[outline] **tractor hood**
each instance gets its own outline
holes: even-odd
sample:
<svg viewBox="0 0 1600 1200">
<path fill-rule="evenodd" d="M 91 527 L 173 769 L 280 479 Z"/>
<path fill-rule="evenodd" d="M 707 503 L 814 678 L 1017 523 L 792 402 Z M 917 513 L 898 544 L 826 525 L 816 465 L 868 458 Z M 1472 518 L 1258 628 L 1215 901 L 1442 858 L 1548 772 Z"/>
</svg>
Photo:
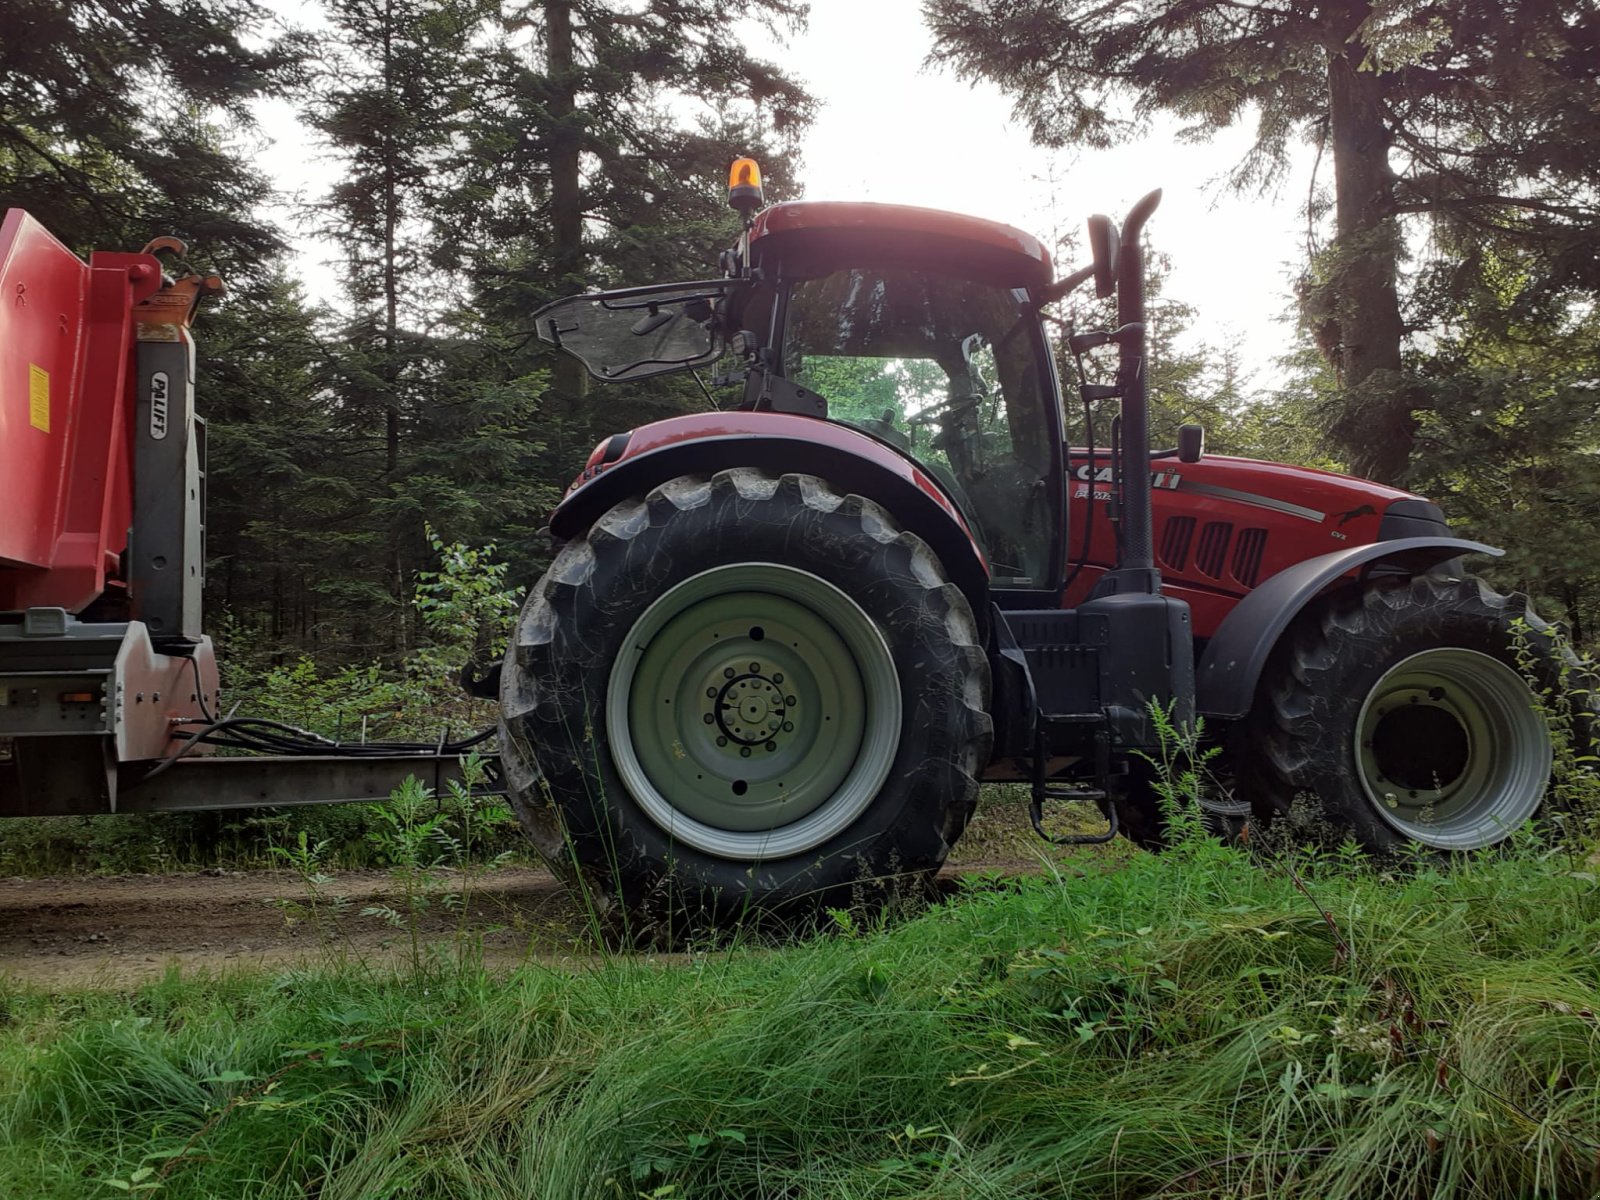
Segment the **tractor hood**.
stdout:
<svg viewBox="0 0 1600 1200">
<path fill-rule="evenodd" d="M 1328 471 L 1238 457 L 1208 454 L 1193 464 L 1166 457 L 1152 462 L 1152 511 L 1155 555 L 1165 585 L 1192 605 L 1196 636 L 1208 637 L 1239 598 L 1276 573 L 1304 559 L 1353 546 L 1413 536 L 1449 536 L 1450 531 L 1438 506 L 1420 496 L 1375 482 Z M 1071 555 L 1078 558 L 1086 528 L 1089 535 L 1087 567 L 1066 596 L 1069 604 L 1080 602 L 1099 574 L 1115 560 L 1115 541 L 1104 508 L 1112 493 L 1110 458 L 1103 449 L 1097 453 L 1092 472 L 1086 450 L 1070 451 Z"/>
</svg>

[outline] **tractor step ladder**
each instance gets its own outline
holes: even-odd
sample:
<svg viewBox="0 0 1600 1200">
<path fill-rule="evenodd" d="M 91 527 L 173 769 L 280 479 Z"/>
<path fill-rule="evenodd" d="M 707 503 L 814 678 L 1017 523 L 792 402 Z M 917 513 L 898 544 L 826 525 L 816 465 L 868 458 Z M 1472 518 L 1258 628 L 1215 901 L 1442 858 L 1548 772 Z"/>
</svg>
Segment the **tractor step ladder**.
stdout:
<svg viewBox="0 0 1600 1200">
<path fill-rule="evenodd" d="M 1109 842 L 1117 835 L 1119 827 L 1116 809 L 1108 792 L 1101 788 L 1083 787 L 1064 781 L 1053 782 L 1047 776 L 1050 740 L 1049 729 L 1067 726 L 1099 726 L 1095 736 L 1096 778 L 1108 778 L 1110 768 L 1109 739 L 1104 715 L 1100 713 L 1045 714 L 1037 713 L 1030 805 L 1030 820 L 1036 835 L 1054 845 L 1089 845 Z M 1055 835 L 1043 828 L 1044 805 L 1048 802 L 1073 803 L 1093 802 L 1106 819 L 1108 827 L 1104 833 Z"/>
</svg>

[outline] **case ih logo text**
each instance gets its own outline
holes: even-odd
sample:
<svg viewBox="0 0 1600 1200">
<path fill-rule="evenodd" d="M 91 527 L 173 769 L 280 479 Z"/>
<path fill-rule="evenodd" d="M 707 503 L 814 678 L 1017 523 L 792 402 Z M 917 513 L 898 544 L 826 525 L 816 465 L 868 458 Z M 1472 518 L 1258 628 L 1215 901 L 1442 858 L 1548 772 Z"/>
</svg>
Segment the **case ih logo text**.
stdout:
<svg viewBox="0 0 1600 1200">
<path fill-rule="evenodd" d="M 1095 469 L 1092 492 L 1092 499 L 1098 501 L 1108 501 L 1112 498 L 1111 485 L 1114 480 L 1114 469 L 1111 464 Z M 1090 471 L 1087 462 L 1075 466 L 1071 473 L 1078 481 L 1072 493 L 1074 499 L 1091 499 Z M 1173 471 L 1153 471 L 1151 477 L 1153 489 L 1177 490 L 1182 478 L 1180 473 Z"/>
<path fill-rule="evenodd" d="M 149 432 L 152 440 L 161 440 L 166 437 L 168 428 L 168 393 L 169 381 L 166 372 L 155 372 L 151 378 Z"/>
</svg>

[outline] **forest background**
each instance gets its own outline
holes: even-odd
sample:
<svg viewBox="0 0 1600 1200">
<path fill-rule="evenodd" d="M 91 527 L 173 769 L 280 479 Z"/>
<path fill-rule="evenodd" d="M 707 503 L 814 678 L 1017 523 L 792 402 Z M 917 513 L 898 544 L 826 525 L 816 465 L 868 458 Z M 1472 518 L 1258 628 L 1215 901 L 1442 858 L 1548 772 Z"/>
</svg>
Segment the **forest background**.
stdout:
<svg viewBox="0 0 1600 1200">
<path fill-rule="evenodd" d="M 798 148 L 817 107 L 807 83 L 747 47 L 740 33 L 780 40 L 804 26 L 806 5 L 778 0 L 318 0 L 313 29 L 288 29 L 245 0 L 10 0 L 0 18 L 0 206 L 25 206 L 74 250 L 133 249 L 164 233 L 187 240 L 195 267 L 223 275 L 230 291 L 199 318 L 201 408 L 210 423 L 209 618 L 234 662 L 401 665 L 428 647 L 426 592 L 450 547 L 496 547 L 495 587 L 527 586 L 547 564 L 546 515 L 599 436 L 706 404 L 698 389 L 668 381 L 595 395 L 533 336 L 528 316 L 548 298 L 597 287 L 703 276 L 737 231 L 722 192 L 728 161 L 751 153 L 767 167 L 769 201 L 801 195 Z M 1600 619 L 1600 429 L 1600 240 L 1594 165 L 1600 158 L 1600 18 L 1589 3 L 1358 3 L 1351 0 L 1095 5 L 1058 0 L 926 0 L 934 68 L 1000 86 L 1040 147 L 1109 146 L 1163 121 L 1191 141 L 1242 126 L 1253 139 L 1227 185 L 1271 197 L 1297 147 L 1313 146 L 1318 172 L 1298 204 L 1310 234 L 1297 288 L 1299 327 L 1272 390 L 1251 390 L 1235 347 L 1196 346 L 1179 338 L 1194 310 L 1171 296 L 1159 299 L 1153 362 L 1160 439 L 1183 420 L 1202 420 L 1213 449 L 1353 470 L 1436 498 L 1461 530 L 1509 550 L 1489 571 L 1502 588 L 1525 590 L 1583 641 Z M 282 198 L 253 161 L 252 102 L 286 96 L 339 180 L 307 213 L 342 263 L 341 295 L 307 295 L 271 207 Z"/>
</svg>

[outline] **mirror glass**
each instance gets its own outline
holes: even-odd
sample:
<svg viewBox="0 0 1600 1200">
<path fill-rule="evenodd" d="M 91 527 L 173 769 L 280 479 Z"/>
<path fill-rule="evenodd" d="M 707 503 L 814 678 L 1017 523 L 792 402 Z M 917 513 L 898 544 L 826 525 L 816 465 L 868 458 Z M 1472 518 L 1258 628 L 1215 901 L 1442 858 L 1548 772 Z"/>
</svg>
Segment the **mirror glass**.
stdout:
<svg viewBox="0 0 1600 1200">
<path fill-rule="evenodd" d="M 1118 230 L 1107 216 L 1096 214 L 1088 219 L 1088 232 L 1095 271 L 1096 294 L 1102 298 L 1110 296 L 1114 290 L 1119 248 Z"/>
</svg>

